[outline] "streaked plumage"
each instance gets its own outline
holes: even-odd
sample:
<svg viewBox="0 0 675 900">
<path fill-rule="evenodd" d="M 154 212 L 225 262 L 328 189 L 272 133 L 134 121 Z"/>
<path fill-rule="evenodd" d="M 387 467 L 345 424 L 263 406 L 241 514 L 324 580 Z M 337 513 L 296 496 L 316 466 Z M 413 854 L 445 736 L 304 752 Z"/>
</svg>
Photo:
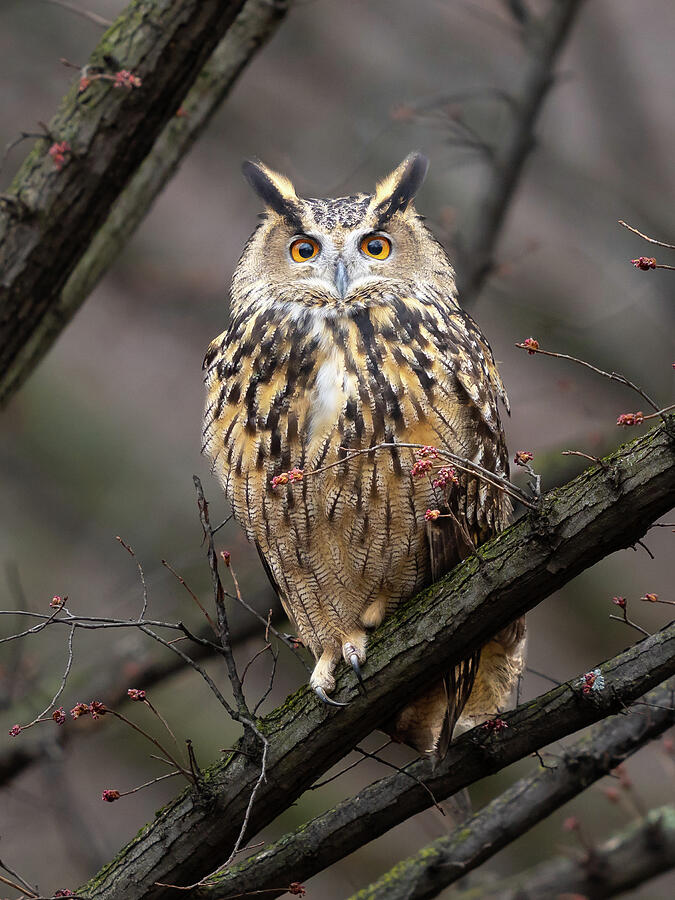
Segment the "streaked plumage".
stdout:
<svg viewBox="0 0 675 900">
<path fill-rule="evenodd" d="M 244 172 L 266 205 L 266 215 L 247 243 L 232 280 L 230 327 L 210 345 L 204 363 L 208 393 L 203 441 L 239 522 L 257 547 L 271 580 L 302 638 L 317 660 L 311 683 L 329 694 L 334 687 L 333 671 L 341 656 L 363 664 L 366 658 L 366 629 L 377 626 L 388 612 L 466 555 L 472 547 L 504 526 L 511 510 L 505 494 L 472 476 L 461 475 L 447 502 L 454 516 L 425 524 L 425 510 L 445 507 L 444 491 L 432 487 L 432 478 L 411 478 L 414 450 L 399 448 L 349 458 L 349 453 L 384 442 L 411 443 L 448 449 L 502 475 L 508 475 L 508 461 L 497 401 L 508 401 L 489 346 L 472 318 L 458 306 L 451 263 L 413 208 L 412 201 L 426 171 L 426 160 L 413 154 L 378 186 L 374 194 L 319 200 L 298 198 L 290 181 L 259 164 L 247 163 Z M 442 752 L 475 674 L 470 660 L 460 677 L 449 679 L 398 715 L 390 730 L 419 749 Z M 520 624 L 483 649 L 479 673 L 463 716 L 466 722 L 488 717 L 504 700 L 522 666 L 524 627 Z M 367 239 L 392 248 L 386 259 L 370 258 L 363 246 Z M 303 479 L 273 486 L 273 479 L 297 467 Z M 299 253 L 319 252 L 307 261 L 291 256 L 301 238 L 306 244 Z"/>
</svg>

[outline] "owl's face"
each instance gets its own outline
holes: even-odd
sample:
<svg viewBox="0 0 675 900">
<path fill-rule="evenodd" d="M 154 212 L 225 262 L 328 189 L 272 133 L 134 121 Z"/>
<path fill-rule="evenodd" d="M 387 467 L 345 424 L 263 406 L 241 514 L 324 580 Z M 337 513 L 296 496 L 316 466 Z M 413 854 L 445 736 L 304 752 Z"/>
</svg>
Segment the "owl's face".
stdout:
<svg viewBox="0 0 675 900">
<path fill-rule="evenodd" d="M 244 174 L 267 206 L 264 220 L 247 244 L 233 279 L 233 298 L 235 302 L 253 290 L 264 290 L 269 301 L 343 310 L 351 304 L 388 293 L 397 294 L 424 279 L 452 278 L 452 269 L 446 256 L 414 211 L 413 200 L 426 172 L 427 160 L 419 155 L 411 155 L 371 193 L 333 199 L 306 199 L 298 197 L 292 185 L 287 179 L 258 163 L 245 163 Z"/>
</svg>

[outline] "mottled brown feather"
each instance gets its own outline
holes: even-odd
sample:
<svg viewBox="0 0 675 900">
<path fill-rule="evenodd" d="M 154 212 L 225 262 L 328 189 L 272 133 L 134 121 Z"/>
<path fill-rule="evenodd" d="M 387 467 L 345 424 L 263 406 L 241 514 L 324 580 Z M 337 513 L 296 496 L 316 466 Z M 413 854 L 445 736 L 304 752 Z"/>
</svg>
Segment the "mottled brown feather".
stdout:
<svg viewBox="0 0 675 900">
<path fill-rule="evenodd" d="M 413 451 L 403 448 L 349 456 L 383 442 L 412 443 L 449 449 L 507 477 L 508 461 L 497 398 L 507 399 L 489 346 L 473 320 L 457 305 L 452 268 L 443 251 L 418 217 L 401 181 L 407 171 L 411 186 L 421 170 L 404 164 L 378 187 L 377 194 L 327 200 L 298 199 L 289 181 L 264 168 L 259 181 L 274 202 L 247 244 L 233 279 L 230 325 L 209 347 L 204 362 L 207 388 L 204 445 L 240 523 L 259 550 L 269 576 L 300 636 L 318 661 L 311 682 L 330 692 L 334 683 L 332 671 L 347 646 L 365 661 L 367 627 L 377 626 L 385 614 L 453 566 L 480 542 L 506 525 L 510 510 L 509 499 L 492 485 L 464 472 L 448 501 L 451 517 L 425 527 L 425 511 L 447 502 L 428 478 L 412 479 Z M 495 649 L 487 645 L 477 673 L 475 656 L 452 672 L 424 698 L 396 716 L 395 735 L 424 751 L 443 752 L 464 705 L 474 717 L 481 712 L 473 699 L 503 702 L 514 676 L 488 690 L 482 684 L 482 671 L 501 679 L 503 670 L 484 661 Z M 395 249 L 388 264 L 366 268 L 357 250 L 360 235 L 374 228 L 386 205 L 386 192 L 397 192 L 387 228 Z M 321 243 L 326 267 L 289 263 L 288 246 L 298 228 L 280 211 L 277 193 L 291 203 L 305 233 Z M 330 284 L 330 248 L 350 266 L 351 287 L 343 298 Z M 272 487 L 273 478 L 296 467 L 305 473 L 302 481 Z M 518 650 L 494 651 L 515 661 L 514 672 L 522 660 L 522 634 Z"/>
</svg>

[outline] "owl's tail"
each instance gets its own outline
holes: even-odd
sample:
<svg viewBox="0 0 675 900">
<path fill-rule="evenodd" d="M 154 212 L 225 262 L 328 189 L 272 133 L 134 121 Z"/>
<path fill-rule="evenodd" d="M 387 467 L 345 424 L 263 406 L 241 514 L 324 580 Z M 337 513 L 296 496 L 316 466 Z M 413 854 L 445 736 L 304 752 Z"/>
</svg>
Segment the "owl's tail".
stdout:
<svg viewBox="0 0 675 900">
<path fill-rule="evenodd" d="M 411 746 L 421 753 L 438 759 L 444 759 L 456 725 L 464 731 L 492 717 L 504 706 L 524 667 L 526 636 L 525 618 L 522 617 L 501 631 L 479 651 L 463 661 L 425 693 L 402 709 L 384 729 L 393 739 Z"/>
</svg>

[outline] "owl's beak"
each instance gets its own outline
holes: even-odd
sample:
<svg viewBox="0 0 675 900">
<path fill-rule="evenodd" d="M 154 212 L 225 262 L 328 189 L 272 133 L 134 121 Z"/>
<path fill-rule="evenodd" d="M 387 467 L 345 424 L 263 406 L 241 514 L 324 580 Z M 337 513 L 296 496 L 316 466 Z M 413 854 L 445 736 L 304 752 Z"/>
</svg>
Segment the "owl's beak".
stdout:
<svg viewBox="0 0 675 900">
<path fill-rule="evenodd" d="M 346 267 L 342 258 L 339 258 L 336 267 L 334 281 L 338 293 L 341 299 L 345 298 L 349 284 L 349 280 Z"/>
</svg>

